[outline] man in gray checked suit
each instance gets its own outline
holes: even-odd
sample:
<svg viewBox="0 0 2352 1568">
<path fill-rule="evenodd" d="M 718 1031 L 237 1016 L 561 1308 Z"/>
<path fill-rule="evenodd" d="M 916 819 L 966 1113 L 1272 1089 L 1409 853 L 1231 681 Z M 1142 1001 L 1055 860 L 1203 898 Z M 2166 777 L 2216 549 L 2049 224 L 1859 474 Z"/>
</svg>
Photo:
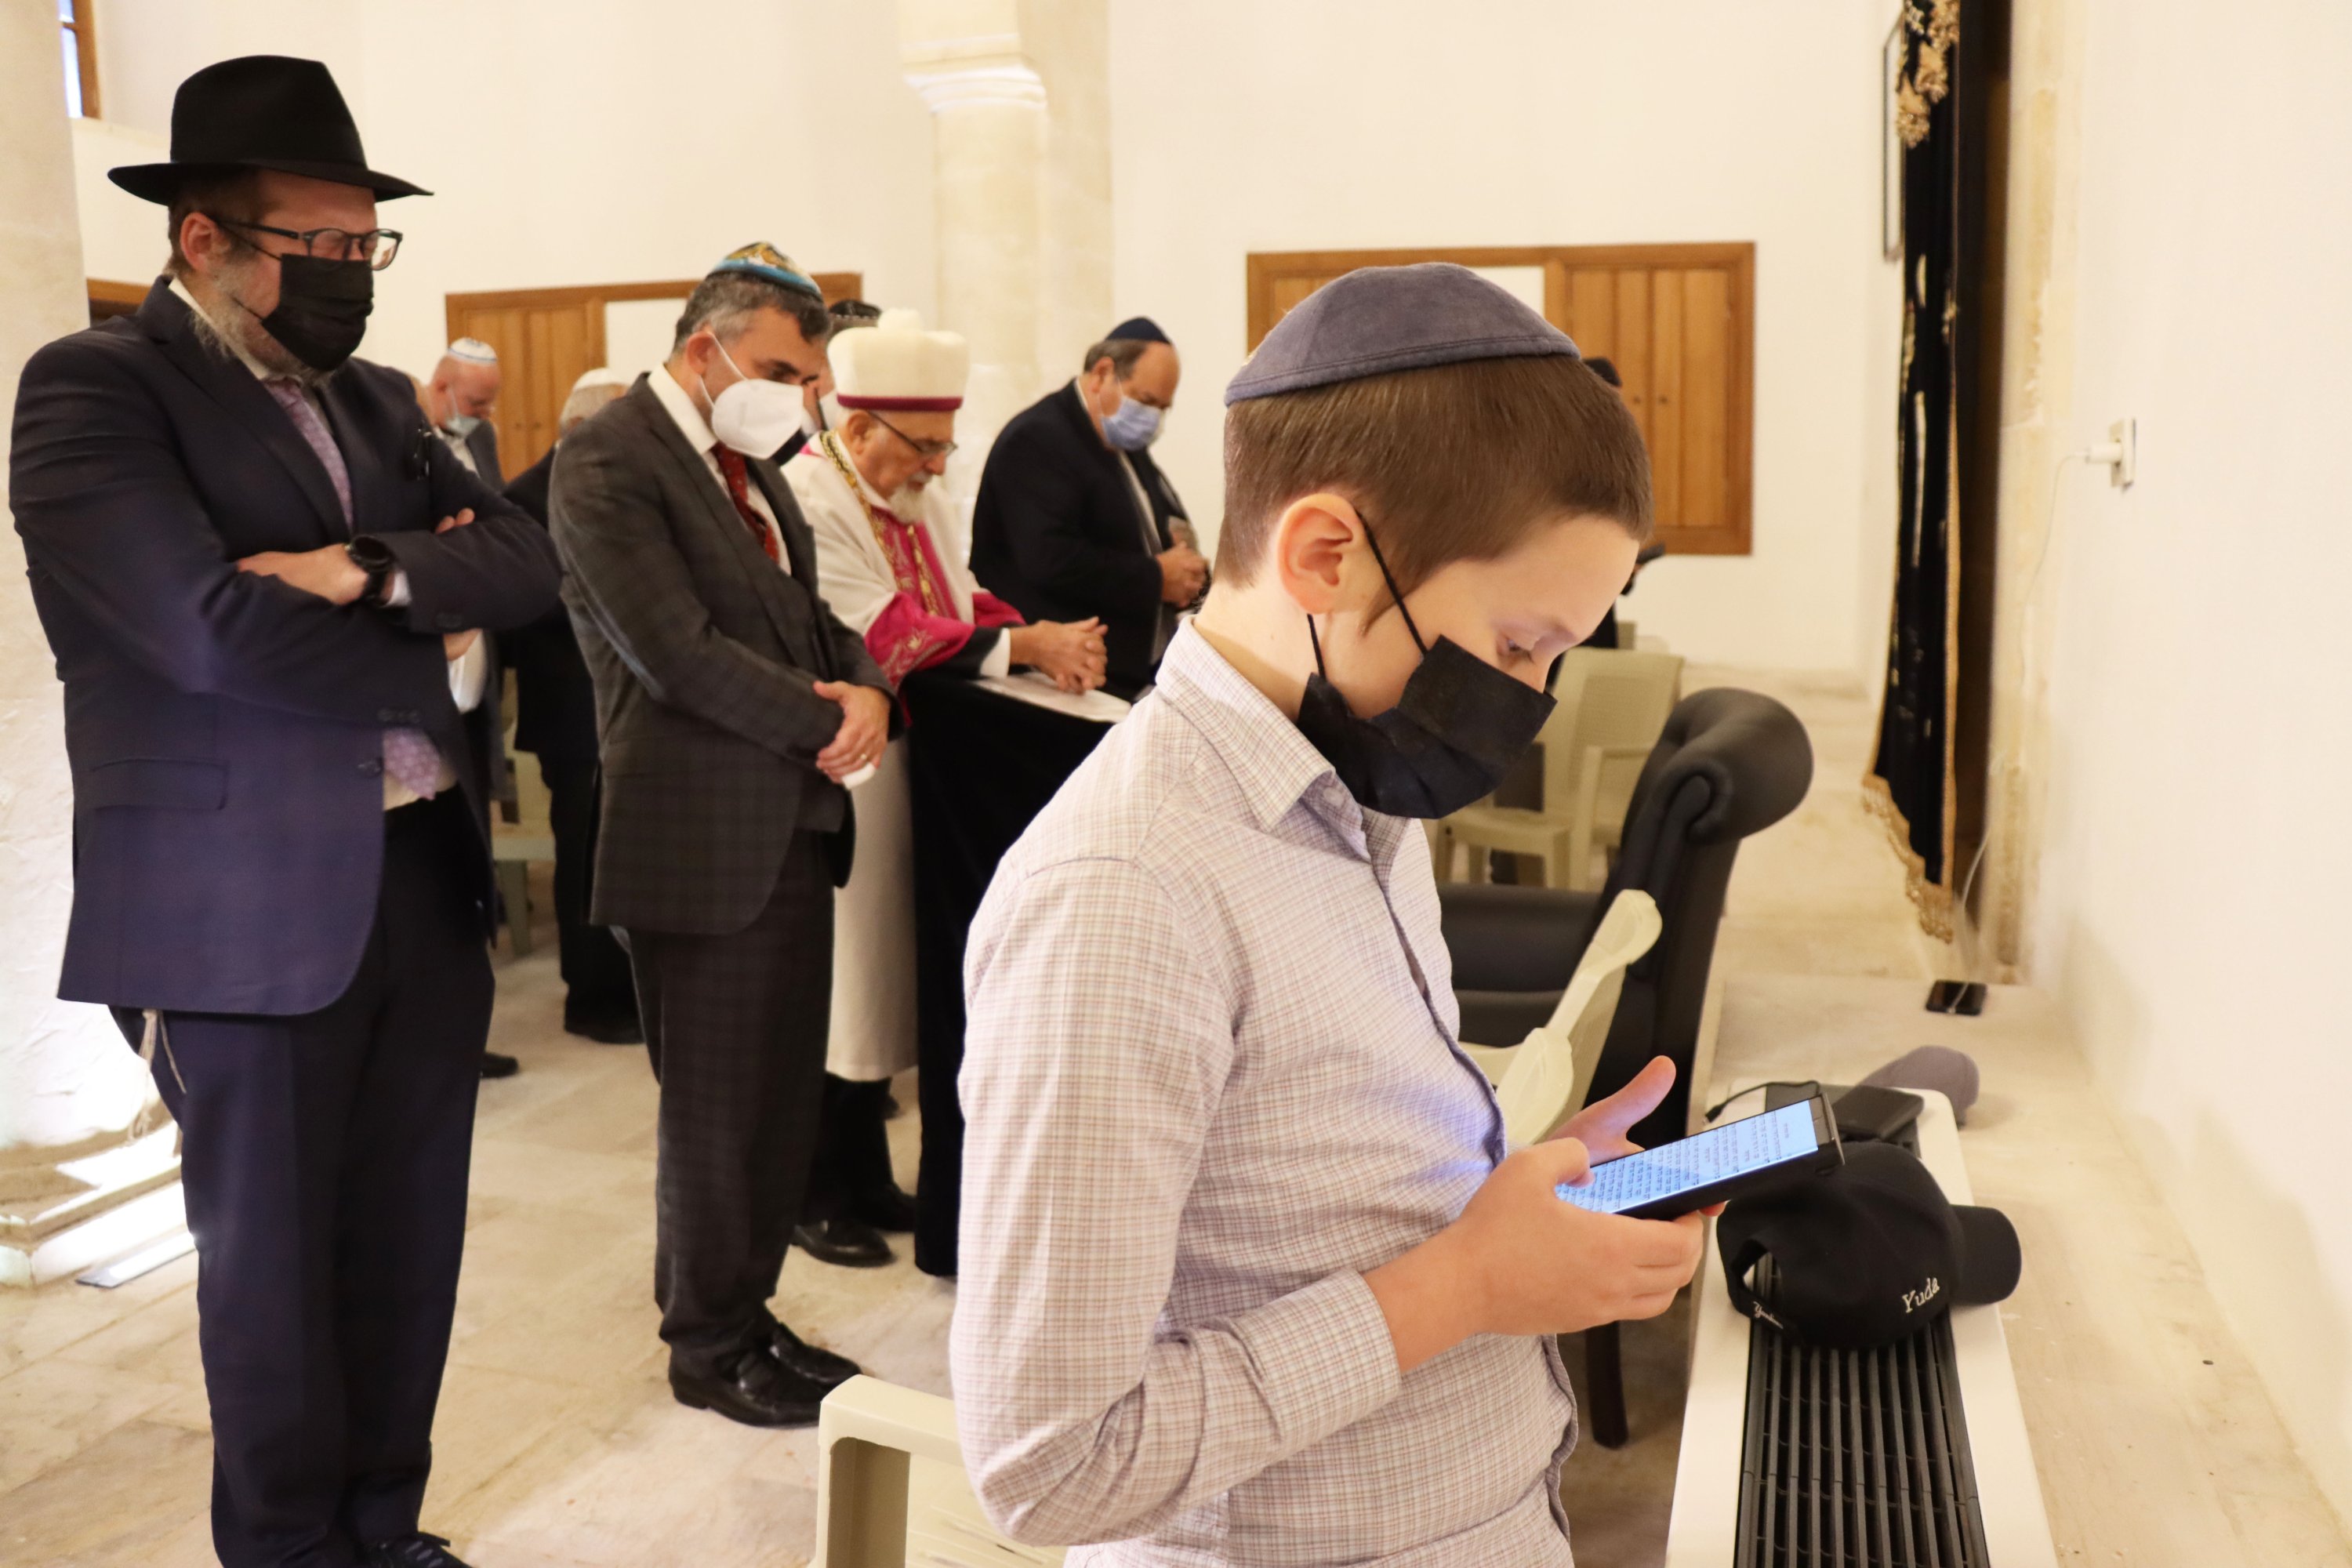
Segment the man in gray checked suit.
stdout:
<svg viewBox="0 0 2352 1568">
<path fill-rule="evenodd" d="M 660 1089 L 656 1286 L 676 1397 L 758 1426 L 811 1425 L 824 1394 L 858 1370 L 845 1358 L 801 1342 L 768 1310 L 806 1184 L 821 1103 L 832 963 L 833 894 L 848 872 L 854 826 L 847 789 L 882 752 L 893 715 L 887 679 L 818 595 L 814 542 L 788 487 L 769 458 L 800 426 L 803 388 L 819 376 L 828 321 L 820 291 L 785 257 L 762 244 L 733 253 L 696 289 L 680 320 L 671 358 L 563 442 L 553 470 L 551 529 L 569 571 L 564 593 L 596 690 L 604 777 L 591 916 L 621 931 L 631 953 L 649 1054 Z"/>
</svg>

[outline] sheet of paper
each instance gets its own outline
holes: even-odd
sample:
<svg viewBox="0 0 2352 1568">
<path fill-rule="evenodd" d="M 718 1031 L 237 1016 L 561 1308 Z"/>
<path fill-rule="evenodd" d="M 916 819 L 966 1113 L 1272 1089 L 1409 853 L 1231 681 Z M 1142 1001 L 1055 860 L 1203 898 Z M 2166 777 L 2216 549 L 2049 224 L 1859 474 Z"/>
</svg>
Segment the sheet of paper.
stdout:
<svg viewBox="0 0 2352 1568">
<path fill-rule="evenodd" d="M 998 694 L 1089 721 L 1108 724 L 1117 723 L 1129 712 L 1132 705 L 1100 689 L 1080 694 L 1066 693 L 1056 688 L 1049 678 L 1027 672 L 1004 676 L 980 677 L 977 684 Z"/>
</svg>

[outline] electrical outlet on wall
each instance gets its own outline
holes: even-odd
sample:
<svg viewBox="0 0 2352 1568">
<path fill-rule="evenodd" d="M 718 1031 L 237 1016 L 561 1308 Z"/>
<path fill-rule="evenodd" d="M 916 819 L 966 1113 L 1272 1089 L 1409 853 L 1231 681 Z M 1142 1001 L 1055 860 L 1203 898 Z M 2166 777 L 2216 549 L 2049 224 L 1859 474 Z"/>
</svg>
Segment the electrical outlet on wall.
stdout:
<svg viewBox="0 0 2352 1568">
<path fill-rule="evenodd" d="M 2114 455 L 2109 459 L 2111 484 L 2117 489 L 2127 488 L 2135 482 L 2137 457 L 2136 418 L 2128 416 L 2110 425 L 2108 447 Z"/>
</svg>

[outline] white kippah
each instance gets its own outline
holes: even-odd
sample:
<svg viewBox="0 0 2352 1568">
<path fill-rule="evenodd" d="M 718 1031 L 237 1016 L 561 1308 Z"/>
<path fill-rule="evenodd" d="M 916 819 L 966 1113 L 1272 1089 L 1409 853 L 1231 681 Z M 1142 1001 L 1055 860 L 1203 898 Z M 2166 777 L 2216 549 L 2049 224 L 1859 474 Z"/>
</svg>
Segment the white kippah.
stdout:
<svg viewBox="0 0 2352 1568">
<path fill-rule="evenodd" d="M 572 385 L 572 392 L 575 393 L 596 387 L 614 387 L 625 389 L 628 384 L 627 378 L 609 367 L 598 366 L 583 372 Z"/>
<path fill-rule="evenodd" d="M 478 339 L 467 337 L 451 342 L 446 351 L 447 356 L 463 362 L 479 364 L 495 365 L 499 363 L 498 354 L 490 345 Z"/>
<path fill-rule="evenodd" d="M 872 327 L 834 336 L 828 349 L 838 400 L 845 409 L 950 411 L 961 406 L 971 358 L 966 340 L 954 332 L 923 331 L 919 312 L 906 309 L 885 310 Z"/>
</svg>

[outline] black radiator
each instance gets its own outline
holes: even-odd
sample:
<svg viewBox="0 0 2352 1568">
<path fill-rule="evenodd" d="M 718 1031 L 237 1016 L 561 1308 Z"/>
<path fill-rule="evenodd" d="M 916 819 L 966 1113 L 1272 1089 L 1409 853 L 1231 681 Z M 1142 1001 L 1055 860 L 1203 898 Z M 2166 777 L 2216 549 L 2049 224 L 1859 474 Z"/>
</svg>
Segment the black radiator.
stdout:
<svg viewBox="0 0 2352 1568">
<path fill-rule="evenodd" d="M 1970 1451 L 1948 1316 L 1907 1340 L 1870 1352 L 1822 1350 L 1798 1345 L 1769 1323 L 1752 1320 L 1736 1568 L 1990 1568 Z M 1769 1258 L 1758 1263 L 1759 1294 L 1769 1288 Z"/>
</svg>

